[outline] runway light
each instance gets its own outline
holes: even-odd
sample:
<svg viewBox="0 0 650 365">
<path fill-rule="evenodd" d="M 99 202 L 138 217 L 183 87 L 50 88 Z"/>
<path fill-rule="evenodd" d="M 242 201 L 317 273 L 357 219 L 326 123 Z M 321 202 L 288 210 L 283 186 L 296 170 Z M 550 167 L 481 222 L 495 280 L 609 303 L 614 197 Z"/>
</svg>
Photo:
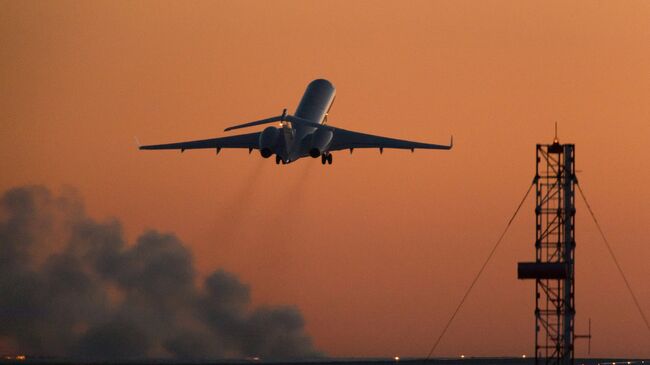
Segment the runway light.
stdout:
<svg viewBox="0 0 650 365">
<path fill-rule="evenodd" d="M 394 359 L 395 361 L 399 361 L 400 359 L 400 357 L 399 356 L 395 356 Z"/>
<path fill-rule="evenodd" d="M 465 355 L 462 355 L 460 356 L 462 360 L 463 359 L 465 358 Z"/>
<path fill-rule="evenodd" d="M 22 361 L 26 359 L 26 356 L 24 355 L 18 355 L 14 358 L 17 360 Z"/>
<path fill-rule="evenodd" d="M 526 357 L 525 353 L 523 356 L 522 354 L 522 358 L 526 358 Z"/>
</svg>

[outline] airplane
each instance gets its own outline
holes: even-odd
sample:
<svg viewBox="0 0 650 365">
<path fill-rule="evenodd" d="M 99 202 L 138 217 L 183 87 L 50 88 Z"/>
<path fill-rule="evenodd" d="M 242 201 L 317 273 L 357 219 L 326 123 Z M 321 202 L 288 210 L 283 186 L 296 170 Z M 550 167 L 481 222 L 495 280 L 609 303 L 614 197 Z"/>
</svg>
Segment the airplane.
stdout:
<svg viewBox="0 0 650 365">
<path fill-rule="evenodd" d="M 259 132 L 216 138 L 175 143 L 140 146 L 140 150 L 178 150 L 183 151 L 193 149 L 215 149 L 217 154 L 224 148 L 247 148 L 250 154 L 253 149 L 259 150 L 262 157 L 269 158 L 275 154 L 276 164 L 288 164 L 304 157 L 321 158 L 321 164 L 333 164 L 332 152 L 349 149 L 351 154 L 355 148 L 378 148 L 381 154 L 385 148 L 396 149 L 431 149 L 450 150 L 453 146 L 453 135 L 449 145 L 440 145 L 408 141 L 355 132 L 327 125 L 327 116 L 336 96 L 336 90 L 332 83 L 324 79 L 317 79 L 309 83 L 294 114 L 288 114 L 285 108 L 281 115 L 229 127 L 223 131 L 229 131 L 238 129 L 279 122 L 279 127 L 269 126 Z"/>
</svg>

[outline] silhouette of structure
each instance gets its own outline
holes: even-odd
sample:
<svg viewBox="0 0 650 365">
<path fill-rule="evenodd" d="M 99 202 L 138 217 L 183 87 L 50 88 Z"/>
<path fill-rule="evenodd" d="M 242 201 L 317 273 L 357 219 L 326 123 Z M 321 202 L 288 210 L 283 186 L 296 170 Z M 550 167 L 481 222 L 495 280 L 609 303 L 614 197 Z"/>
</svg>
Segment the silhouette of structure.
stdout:
<svg viewBox="0 0 650 365">
<path fill-rule="evenodd" d="M 560 144 L 556 136 L 554 143 L 543 145 L 539 143 L 536 147 L 536 173 L 535 177 L 536 193 L 535 213 L 536 217 L 535 262 L 523 262 L 518 264 L 518 279 L 534 279 L 536 283 L 535 310 L 536 325 L 535 330 L 535 364 L 572 365 L 574 360 L 574 327 L 575 305 L 574 297 L 575 217 L 575 149 L 573 144 Z"/>
</svg>

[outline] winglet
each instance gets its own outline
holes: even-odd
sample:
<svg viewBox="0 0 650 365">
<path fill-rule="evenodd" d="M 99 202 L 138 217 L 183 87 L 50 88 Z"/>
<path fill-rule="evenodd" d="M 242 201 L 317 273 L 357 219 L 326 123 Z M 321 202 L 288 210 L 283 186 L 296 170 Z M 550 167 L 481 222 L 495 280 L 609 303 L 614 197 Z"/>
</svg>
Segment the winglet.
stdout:
<svg viewBox="0 0 650 365">
<path fill-rule="evenodd" d="M 137 148 L 138 146 L 138 149 L 141 149 L 141 144 L 137 136 L 134 136 L 134 140 L 136 145 Z"/>
<path fill-rule="evenodd" d="M 450 149 L 453 148 L 453 135 L 451 135 L 450 146 L 449 145 Z"/>
</svg>

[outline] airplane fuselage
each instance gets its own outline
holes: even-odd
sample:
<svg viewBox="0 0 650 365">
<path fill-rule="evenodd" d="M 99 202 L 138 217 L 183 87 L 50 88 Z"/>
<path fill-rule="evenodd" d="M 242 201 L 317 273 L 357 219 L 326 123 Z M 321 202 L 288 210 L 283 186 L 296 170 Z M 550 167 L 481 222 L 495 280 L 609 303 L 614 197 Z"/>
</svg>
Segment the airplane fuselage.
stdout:
<svg viewBox="0 0 650 365">
<path fill-rule="evenodd" d="M 264 151 L 263 146 L 265 135 L 273 134 L 271 131 L 264 133 L 260 136 L 260 150 L 263 157 L 270 157 L 269 152 L 275 153 L 279 162 L 289 163 L 306 156 L 318 157 L 325 153 L 332 137 L 327 135 L 328 131 L 317 133 L 317 128 L 305 125 L 290 125 L 284 122 L 279 131 L 275 145 L 272 151 Z M 308 86 L 294 114 L 297 117 L 313 123 L 323 124 L 335 98 L 335 88 L 329 81 L 322 79 L 313 80 Z M 314 147 L 315 144 L 320 146 Z"/>
</svg>

